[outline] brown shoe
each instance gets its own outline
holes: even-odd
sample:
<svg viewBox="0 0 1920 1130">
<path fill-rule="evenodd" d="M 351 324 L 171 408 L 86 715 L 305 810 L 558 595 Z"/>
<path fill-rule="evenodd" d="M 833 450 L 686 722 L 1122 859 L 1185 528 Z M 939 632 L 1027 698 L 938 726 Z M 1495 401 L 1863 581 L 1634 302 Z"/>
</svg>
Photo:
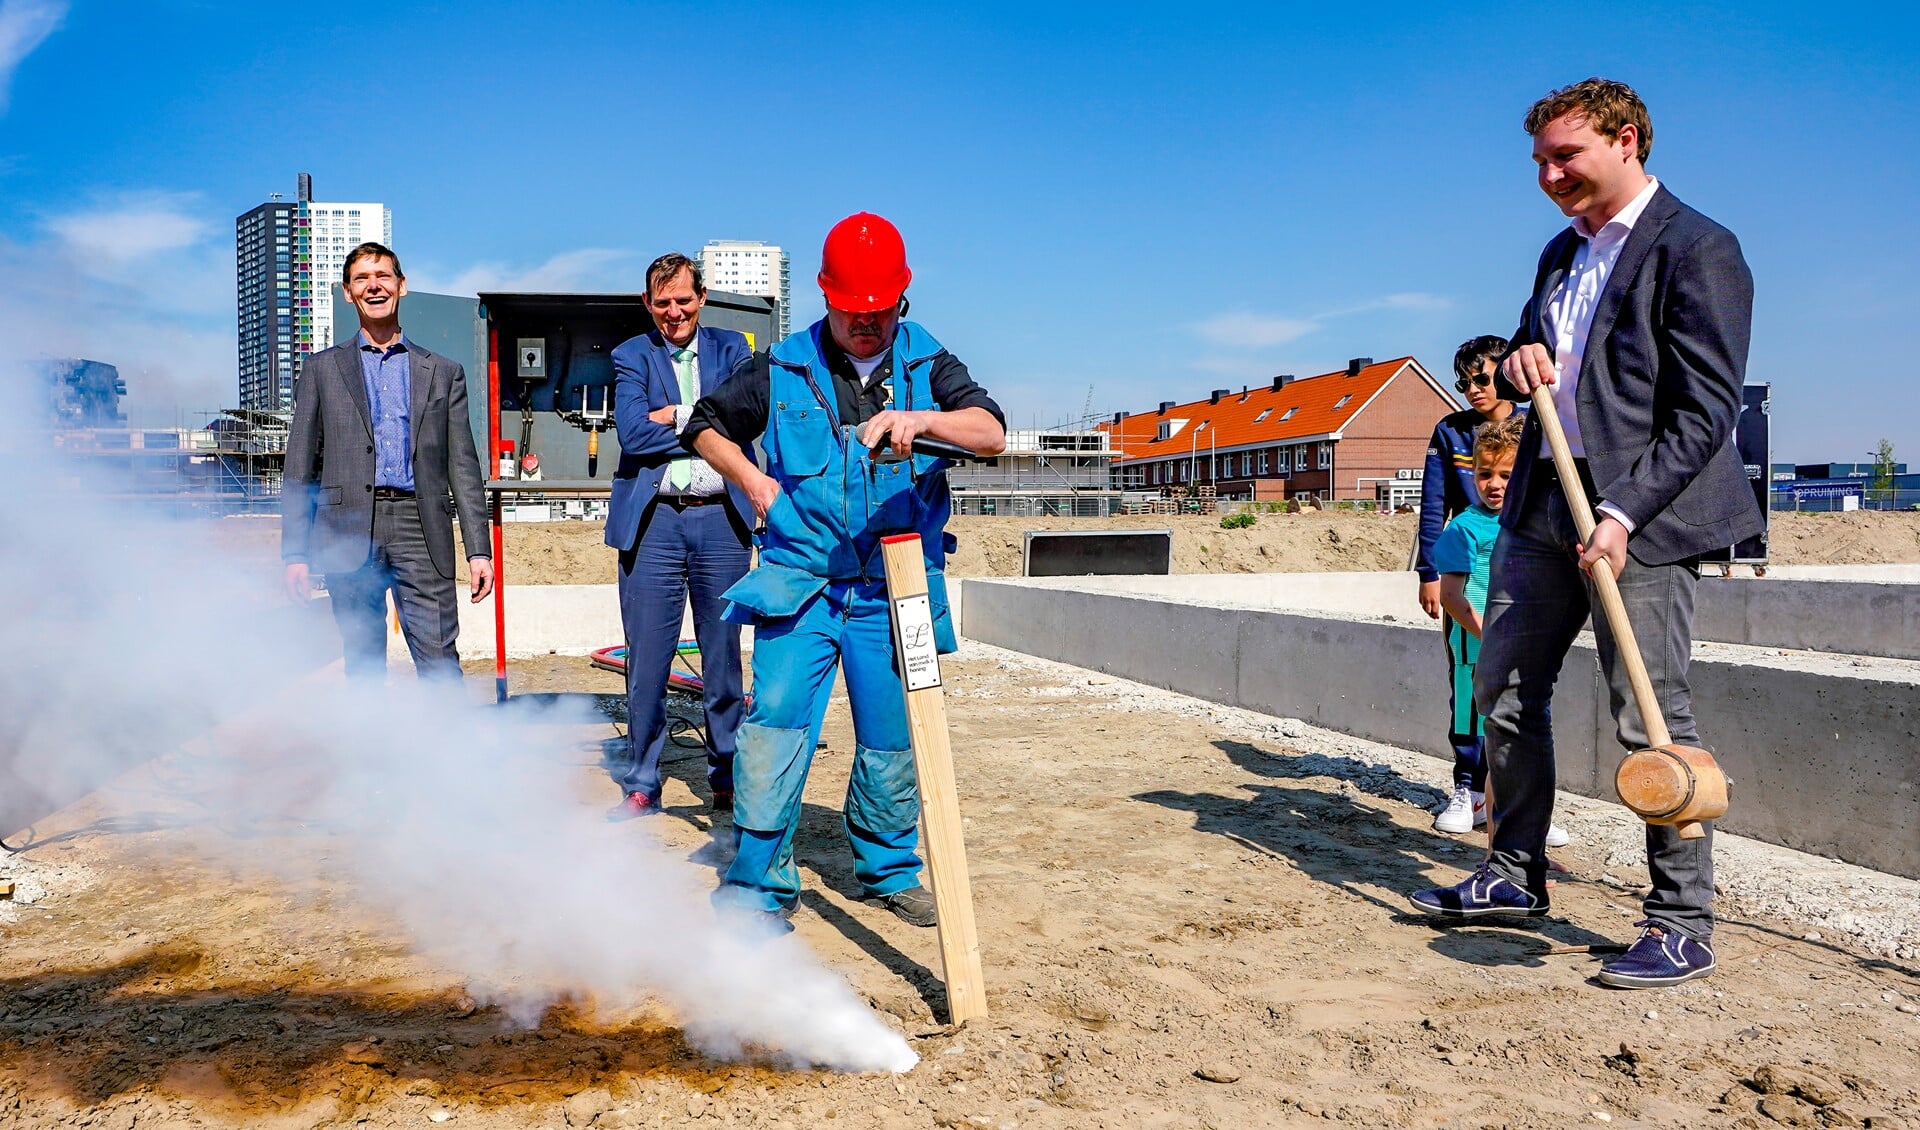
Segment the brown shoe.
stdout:
<svg viewBox="0 0 1920 1130">
<path fill-rule="evenodd" d="M 871 896 L 868 901 L 883 907 L 908 924 L 918 927 L 931 927 L 936 925 L 937 919 L 935 899 L 931 892 L 923 886 L 917 886 L 882 896 Z"/>
<path fill-rule="evenodd" d="M 658 814 L 661 810 L 656 801 L 645 794 L 637 791 L 627 793 L 621 802 L 607 810 L 605 817 L 608 822 L 620 822 L 646 816 Z"/>
<path fill-rule="evenodd" d="M 714 790 L 712 796 L 711 811 L 715 814 L 732 814 L 734 810 L 734 793 L 729 790 Z"/>
</svg>

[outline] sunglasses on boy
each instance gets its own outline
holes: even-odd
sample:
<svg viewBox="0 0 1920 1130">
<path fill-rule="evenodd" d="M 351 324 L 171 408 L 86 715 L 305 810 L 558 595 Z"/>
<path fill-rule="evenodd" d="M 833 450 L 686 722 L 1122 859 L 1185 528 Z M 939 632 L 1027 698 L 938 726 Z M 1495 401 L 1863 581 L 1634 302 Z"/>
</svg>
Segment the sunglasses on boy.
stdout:
<svg viewBox="0 0 1920 1130">
<path fill-rule="evenodd" d="M 1463 393 L 1467 392 L 1470 386 L 1483 388 L 1492 386 L 1494 382 L 1494 376 L 1485 373 L 1457 379 L 1455 383 L 1456 390 Z"/>
</svg>

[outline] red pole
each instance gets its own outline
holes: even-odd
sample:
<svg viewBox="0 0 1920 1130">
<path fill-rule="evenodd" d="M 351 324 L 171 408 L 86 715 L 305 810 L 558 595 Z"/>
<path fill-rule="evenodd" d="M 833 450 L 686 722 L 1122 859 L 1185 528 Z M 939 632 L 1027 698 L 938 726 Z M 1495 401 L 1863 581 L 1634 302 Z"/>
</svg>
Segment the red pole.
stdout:
<svg viewBox="0 0 1920 1130">
<path fill-rule="evenodd" d="M 501 494 L 495 491 L 490 504 L 490 526 L 495 586 L 493 591 L 496 655 L 496 700 L 503 703 L 508 697 L 506 665 L 506 634 L 504 608 L 504 539 Z M 489 462 L 485 472 L 488 479 L 499 478 L 500 440 L 500 400 L 498 350 L 498 330 L 489 317 L 488 342 L 488 428 Z"/>
</svg>

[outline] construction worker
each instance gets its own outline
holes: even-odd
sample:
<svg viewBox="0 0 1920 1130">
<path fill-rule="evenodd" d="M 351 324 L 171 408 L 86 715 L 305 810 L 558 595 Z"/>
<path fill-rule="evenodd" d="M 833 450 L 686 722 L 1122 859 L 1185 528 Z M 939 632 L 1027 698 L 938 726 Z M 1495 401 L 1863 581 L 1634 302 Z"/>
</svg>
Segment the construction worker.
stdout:
<svg viewBox="0 0 1920 1130">
<path fill-rule="evenodd" d="M 880 540 L 884 536 L 915 532 L 922 538 L 938 649 L 948 653 L 957 647 L 944 584 L 949 499 L 944 460 L 926 456 L 889 460 L 923 435 L 990 456 L 1005 448 L 1004 415 L 961 363 L 918 324 L 903 321 L 910 273 L 900 232 L 883 217 L 862 212 L 837 223 L 826 238 L 819 280 L 827 317 L 743 362 L 726 383 L 697 402 L 681 441 L 747 495 L 761 523 L 759 567 L 726 592 L 728 619 L 755 625 L 752 705 L 737 735 L 734 784 L 737 852 L 713 898 L 719 909 L 766 916 L 767 925 L 783 931 L 801 892 L 792 852 L 805 782 L 838 667 L 844 664 L 856 744 L 844 812 L 857 878 L 867 897 L 916 927 L 935 924 L 933 897 L 919 882 L 917 790 L 902 685 L 895 666 Z M 766 456 L 765 474 L 741 450 L 757 438 Z"/>
</svg>

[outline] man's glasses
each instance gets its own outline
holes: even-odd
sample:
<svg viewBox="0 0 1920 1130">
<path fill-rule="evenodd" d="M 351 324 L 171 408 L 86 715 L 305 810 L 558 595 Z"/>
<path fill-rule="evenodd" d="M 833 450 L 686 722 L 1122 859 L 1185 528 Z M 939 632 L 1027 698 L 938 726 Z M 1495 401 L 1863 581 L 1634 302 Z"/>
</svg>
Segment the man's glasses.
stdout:
<svg viewBox="0 0 1920 1130">
<path fill-rule="evenodd" d="M 1483 388 L 1492 386 L 1494 382 L 1494 376 L 1487 374 L 1476 374 L 1470 378 L 1463 377 L 1456 380 L 1455 385 L 1456 390 L 1463 393 L 1467 392 L 1470 386 Z"/>
</svg>

